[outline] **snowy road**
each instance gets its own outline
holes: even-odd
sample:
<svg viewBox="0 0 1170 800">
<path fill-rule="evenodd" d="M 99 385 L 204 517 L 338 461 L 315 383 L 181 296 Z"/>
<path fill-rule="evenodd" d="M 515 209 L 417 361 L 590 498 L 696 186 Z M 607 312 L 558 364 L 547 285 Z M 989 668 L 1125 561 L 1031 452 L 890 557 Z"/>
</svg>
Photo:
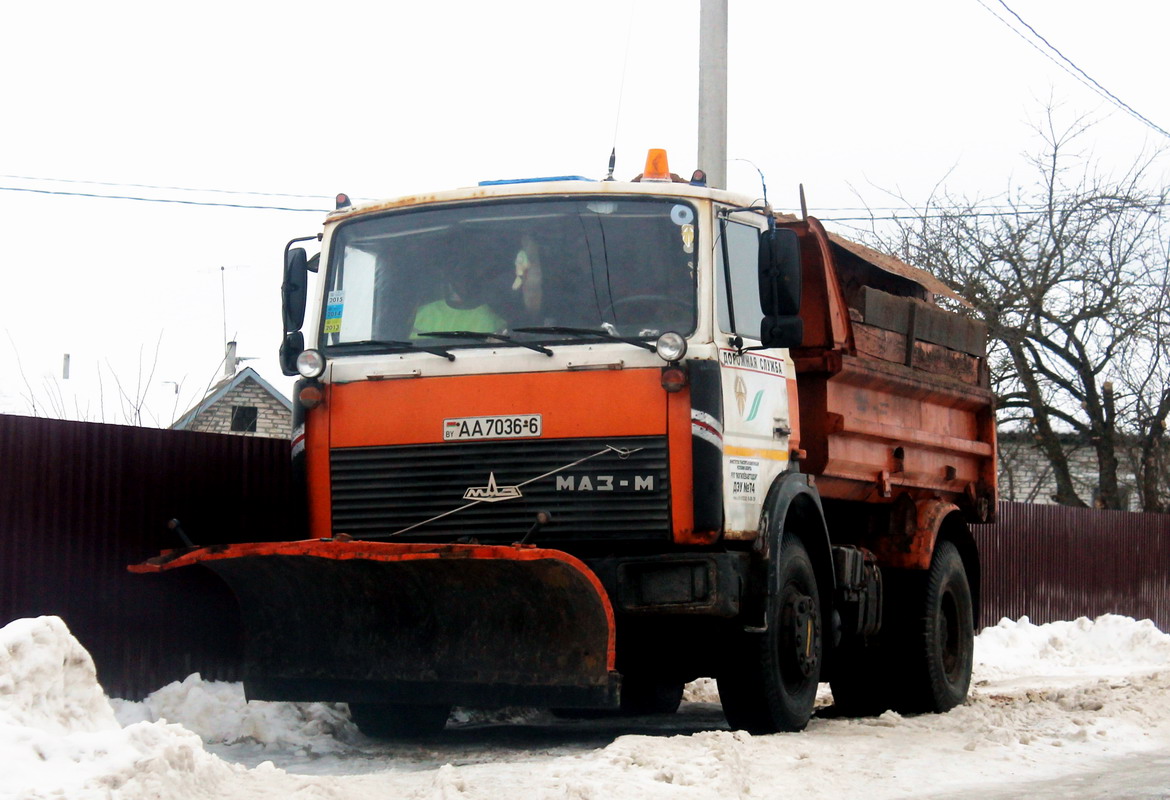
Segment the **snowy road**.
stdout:
<svg viewBox="0 0 1170 800">
<path fill-rule="evenodd" d="M 977 637 L 975 685 L 969 702 L 945 715 L 841 719 L 820 713 L 803 733 L 756 737 L 726 729 L 711 682 L 692 685 L 681 713 L 668 717 L 565 721 L 536 710 L 489 715 L 458 711 L 440 739 L 386 745 L 359 735 L 339 708 L 320 704 L 245 703 L 238 684 L 202 682 L 197 675 L 159 690 L 143 703 L 114 702 L 117 718 L 93 677 L 91 661 L 61 623 L 51 618 L 18 621 L 0 631 L 0 764 L 0 798 L 277 798 L 568 798 L 575 800 L 686 798 L 950 798 L 1170 798 L 1170 637 L 1146 622 L 1106 617 L 1040 626 L 1006 621 Z"/>
<path fill-rule="evenodd" d="M 1006 745 L 978 741 L 989 732 L 1004 733 L 996 727 L 974 725 L 960 751 L 943 731 L 934 743 L 922 738 L 939 725 L 907 731 L 909 720 L 814 719 L 806 733 L 773 737 L 711 736 L 712 731 L 728 731 L 718 704 L 687 702 L 675 717 L 565 721 L 538 712 L 512 722 L 451 726 L 441 738 L 425 745 L 381 744 L 365 740 L 343 755 L 309 758 L 290 750 L 275 752 L 251 745 L 225 745 L 208 747 L 222 758 L 255 768 L 266 759 L 292 773 L 326 775 L 414 774 L 393 783 L 413 796 L 443 796 L 440 787 L 460 788 L 458 796 L 491 796 L 471 788 L 479 784 L 520 788 L 564 789 L 566 796 L 594 796 L 580 791 L 573 765 L 583 765 L 581 772 L 606 772 L 595 764 L 601 757 L 654 771 L 653 780 L 678 788 L 675 793 L 641 789 L 613 796 L 721 796 L 706 789 L 728 789 L 728 796 L 856 796 L 862 783 L 871 798 L 952 798 L 960 800 L 1087 798 L 1170 798 L 1170 728 L 1160 738 L 1147 729 L 1132 742 L 1116 742 L 1101 746 L 1101 752 L 1127 752 L 1131 745 L 1153 745 L 1139 756 L 1089 756 L 1075 719 L 1036 706 L 1046 704 L 1027 692 L 1009 699 L 1002 695 L 973 697 L 974 716 L 985 719 L 983 703 L 1001 710 L 1031 704 L 1031 717 L 1048 723 L 1029 726 L 1023 737 L 1038 753 L 978 752 L 1004 750 Z M 1059 706 L 1095 706 L 1102 689 L 1089 687 L 1051 698 Z M 713 750 L 716 754 L 708 768 L 697 767 Z M 964 724 L 943 725 L 953 736 Z M 1170 675 L 1162 675 L 1162 688 L 1170 688 Z M 437 772 L 448 764 L 445 783 Z M 1057 770 L 1059 778 L 1041 778 Z"/>
</svg>

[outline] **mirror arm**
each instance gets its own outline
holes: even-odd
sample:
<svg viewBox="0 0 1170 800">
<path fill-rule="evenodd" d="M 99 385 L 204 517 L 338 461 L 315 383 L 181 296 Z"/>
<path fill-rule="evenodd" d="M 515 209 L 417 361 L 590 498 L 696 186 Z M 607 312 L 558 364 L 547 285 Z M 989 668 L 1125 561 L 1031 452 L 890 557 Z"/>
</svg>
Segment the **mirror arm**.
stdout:
<svg viewBox="0 0 1170 800">
<path fill-rule="evenodd" d="M 720 215 L 720 243 L 723 266 L 723 273 L 725 288 L 725 295 L 727 304 L 729 325 L 732 334 L 731 343 L 742 353 L 742 338 L 738 336 L 735 318 L 729 255 L 727 240 L 727 224 L 729 211 Z"/>
<path fill-rule="evenodd" d="M 294 238 L 287 243 L 284 249 L 285 261 L 287 264 L 287 257 L 289 252 L 293 245 L 301 242 L 312 241 L 321 241 L 323 238 L 323 233 L 318 233 L 313 235 Z"/>
</svg>

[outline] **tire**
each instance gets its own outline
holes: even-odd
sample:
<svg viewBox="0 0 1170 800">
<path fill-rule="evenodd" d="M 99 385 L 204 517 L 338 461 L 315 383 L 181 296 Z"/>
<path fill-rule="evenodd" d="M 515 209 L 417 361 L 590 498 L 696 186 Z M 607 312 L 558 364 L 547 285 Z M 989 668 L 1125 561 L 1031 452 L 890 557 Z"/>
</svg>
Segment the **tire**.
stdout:
<svg viewBox="0 0 1170 800">
<path fill-rule="evenodd" d="M 622 713 L 628 715 L 663 715 L 676 713 L 681 703 L 684 689 L 684 682 L 664 681 L 645 676 L 624 676 L 622 682 L 620 702 Z"/>
<path fill-rule="evenodd" d="M 738 633 L 732 647 L 731 657 L 717 679 L 724 714 L 732 728 L 759 734 L 804 730 L 811 716 L 819 683 L 822 658 L 822 623 L 818 588 L 811 562 L 804 546 L 794 535 L 785 534 L 774 566 L 779 586 L 778 594 L 769 600 L 766 631 L 759 633 Z"/>
<path fill-rule="evenodd" d="M 352 720 L 362 733 L 371 738 L 386 739 L 418 738 L 436 735 L 444 729 L 452 707 L 445 705 L 411 705 L 384 703 L 349 703 Z"/>
<path fill-rule="evenodd" d="M 943 540 L 936 545 L 929 570 L 916 598 L 908 598 L 913 613 L 908 619 L 905 683 L 896 710 L 904 713 L 945 712 L 964 702 L 970 688 L 974 645 L 973 606 L 969 581 L 958 549 L 951 541 Z"/>
</svg>

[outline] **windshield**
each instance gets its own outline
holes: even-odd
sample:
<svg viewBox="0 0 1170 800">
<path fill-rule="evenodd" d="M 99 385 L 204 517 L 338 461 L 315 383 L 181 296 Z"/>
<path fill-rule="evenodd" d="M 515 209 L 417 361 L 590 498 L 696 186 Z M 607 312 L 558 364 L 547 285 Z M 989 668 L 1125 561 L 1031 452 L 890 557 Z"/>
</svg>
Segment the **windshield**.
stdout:
<svg viewBox="0 0 1170 800">
<path fill-rule="evenodd" d="M 662 198 L 545 198 L 525 201 L 502 201 L 393 213 L 342 223 L 335 234 L 329 268 L 322 342 L 326 347 L 361 346 L 391 349 L 454 346 L 500 346 L 501 342 L 579 341 L 595 330 L 601 335 L 646 339 L 671 330 L 687 335 L 694 329 L 696 313 L 695 255 L 697 251 L 695 210 L 690 204 Z"/>
</svg>

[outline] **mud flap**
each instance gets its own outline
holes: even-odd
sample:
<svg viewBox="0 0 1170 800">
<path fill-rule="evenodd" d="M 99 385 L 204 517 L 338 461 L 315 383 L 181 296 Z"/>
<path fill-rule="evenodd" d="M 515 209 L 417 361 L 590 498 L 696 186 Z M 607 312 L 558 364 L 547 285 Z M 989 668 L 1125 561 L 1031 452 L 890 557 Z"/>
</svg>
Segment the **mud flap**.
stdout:
<svg viewBox="0 0 1170 800">
<path fill-rule="evenodd" d="M 245 689 L 250 699 L 504 706 L 616 707 L 619 681 L 614 668 L 614 617 L 605 589 L 584 563 L 562 551 L 516 546 L 441 545 L 315 540 L 203 548 L 130 567 L 135 572 L 155 572 L 201 563 L 224 579 L 239 601 L 245 634 Z"/>
</svg>

